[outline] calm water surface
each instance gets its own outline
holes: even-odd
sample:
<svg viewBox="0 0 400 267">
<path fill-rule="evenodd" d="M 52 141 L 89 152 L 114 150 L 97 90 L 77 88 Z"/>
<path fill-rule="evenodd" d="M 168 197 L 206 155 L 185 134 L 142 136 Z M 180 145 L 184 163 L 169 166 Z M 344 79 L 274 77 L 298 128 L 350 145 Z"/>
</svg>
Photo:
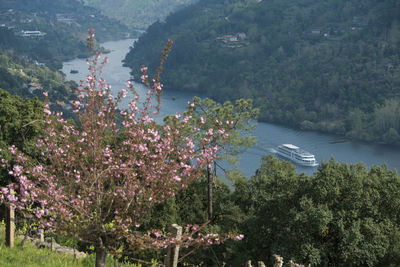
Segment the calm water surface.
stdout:
<svg viewBox="0 0 400 267">
<path fill-rule="evenodd" d="M 289 143 L 294 144 L 314 154 L 319 162 L 328 160 L 332 157 L 341 162 L 351 163 L 364 162 L 367 166 L 380 165 L 386 163 L 390 169 L 400 169 L 400 149 L 395 147 L 362 143 L 358 142 L 330 143 L 338 137 L 331 135 L 301 131 L 291 129 L 266 123 L 258 123 L 256 133 L 258 144 L 254 147 L 250 149 L 241 157 L 240 168 L 247 177 L 251 177 L 259 166 L 259 163 L 262 156 L 275 153 L 275 148 L 282 143 Z M 126 87 L 126 82 L 131 78 L 129 73 L 130 69 L 122 66 L 122 60 L 135 40 L 129 39 L 124 40 L 107 42 L 102 45 L 106 48 L 111 50 L 112 52 L 106 55 L 110 59 L 104 70 L 104 78 L 111 86 L 114 94 L 115 93 Z M 160 122 L 165 115 L 184 111 L 188 101 L 192 99 L 193 95 L 180 92 L 163 91 L 161 113 L 156 117 Z M 64 63 L 62 70 L 66 75 L 68 79 L 78 81 L 84 79 L 88 73 L 86 60 L 76 59 Z M 317 167 L 297 167 L 298 172 L 304 172 L 311 176 L 317 169 Z M 134 83 L 136 89 L 142 97 L 147 90 L 142 84 Z M 72 69 L 80 71 L 76 74 L 69 73 Z M 121 105 L 126 105 L 128 99 Z"/>
</svg>

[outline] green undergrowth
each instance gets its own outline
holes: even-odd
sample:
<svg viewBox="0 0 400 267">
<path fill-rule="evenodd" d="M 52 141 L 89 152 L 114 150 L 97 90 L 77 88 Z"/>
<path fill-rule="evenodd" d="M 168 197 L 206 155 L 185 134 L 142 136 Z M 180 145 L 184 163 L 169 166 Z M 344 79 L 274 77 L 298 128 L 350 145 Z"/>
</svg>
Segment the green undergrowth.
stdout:
<svg viewBox="0 0 400 267">
<path fill-rule="evenodd" d="M 17 266 L 32 267 L 87 267 L 95 266 L 95 255 L 89 255 L 85 258 L 80 259 L 76 259 L 71 255 L 54 252 L 49 249 L 45 248 L 38 249 L 36 246 L 28 241 L 25 242 L 25 248 L 22 248 L 20 238 L 15 238 L 15 247 L 11 249 L 5 245 L 5 229 L 4 225 L 0 225 L 0 266 L 5 267 L 13 267 Z M 128 264 L 117 263 L 115 266 L 112 257 L 107 257 L 107 266 L 134 267 L 138 267 L 142 265 Z"/>
</svg>

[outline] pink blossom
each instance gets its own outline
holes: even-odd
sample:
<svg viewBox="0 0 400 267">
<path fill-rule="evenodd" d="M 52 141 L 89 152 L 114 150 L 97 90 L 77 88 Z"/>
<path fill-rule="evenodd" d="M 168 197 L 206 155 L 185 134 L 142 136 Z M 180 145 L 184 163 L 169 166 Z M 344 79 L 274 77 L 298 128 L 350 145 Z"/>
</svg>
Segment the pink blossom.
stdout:
<svg viewBox="0 0 400 267">
<path fill-rule="evenodd" d="M 146 75 L 141 75 L 141 77 L 142 83 L 146 83 L 145 82 L 148 78 L 148 76 Z"/>
<path fill-rule="evenodd" d="M 8 195 L 7 198 L 10 203 L 14 203 L 17 202 L 18 198 L 14 195 Z"/>
<path fill-rule="evenodd" d="M 157 91 L 161 91 L 163 86 L 161 83 L 154 83 L 154 89 Z"/>
<path fill-rule="evenodd" d="M 122 93 L 122 97 L 126 97 L 127 93 L 127 90 L 126 89 L 122 89 L 121 91 Z"/>
<path fill-rule="evenodd" d="M 242 234 L 238 235 L 236 237 L 237 240 L 242 240 L 244 237 L 244 235 Z"/>
<path fill-rule="evenodd" d="M 19 176 L 21 174 L 22 170 L 22 166 L 16 165 L 15 164 L 13 168 L 14 172 L 14 175 Z"/>
<path fill-rule="evenodd" d="M 162 237 L 160 236 L 162 235 L 158 232 L 154 232 L 156 233 L 152 233 L 158 238 Z"/>
<path fill-rule="evenodd" d="M 14 146 L 16 145 L 12 145 L 8 147 L 8 149 L 12 154 L 16 154 L 17 150 L 18 149 Z"/>
</svg>

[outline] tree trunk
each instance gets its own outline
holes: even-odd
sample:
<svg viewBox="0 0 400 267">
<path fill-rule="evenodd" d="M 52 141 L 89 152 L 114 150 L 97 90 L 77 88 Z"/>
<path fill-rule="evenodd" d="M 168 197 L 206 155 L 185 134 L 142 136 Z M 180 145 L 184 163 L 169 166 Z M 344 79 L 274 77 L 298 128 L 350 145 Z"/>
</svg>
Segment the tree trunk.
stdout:
<svg viewBox="0 0 400 267">
<path fill-rule="evenodd" d="M 213 206 L 212 208 L 213 200 L 213 192 L 212 194 L 213 179 L 210 167 L 207 167 L 208 192 L 208 220 L 212 221 L 213 211 Z"/>
<path fill-rule="evenodd" d="M 106 267 L 106 259 L 107 253 L 106 248 L 102 245 L 104 244 L 100 244 L 96 246 L 96 267 Z"/>
</svg>

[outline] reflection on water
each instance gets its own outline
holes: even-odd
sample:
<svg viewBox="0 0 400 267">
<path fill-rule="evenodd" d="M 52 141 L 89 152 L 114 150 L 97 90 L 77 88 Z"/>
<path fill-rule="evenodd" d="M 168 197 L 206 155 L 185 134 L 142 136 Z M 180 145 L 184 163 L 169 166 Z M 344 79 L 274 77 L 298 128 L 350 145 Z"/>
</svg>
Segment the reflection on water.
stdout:
<svg viewBox="0 0 400 267">
<path fill-rule="evenodd" d="M 259 123 L 255 133 L 257 137 L 258 144 L 248 150 L 245 154 L 241 156 L 240 168 L 247 177 L 252 176 L 260 165 L 260 160 L 262 156 L 276 153 L 275 148 L 281 144 L 286 143 L 290 143 L 300 147 L 315 155 L 318 162 L 328 161 L 332 157 L 341 162 L 354 163 L 363 162 L 368 166 L 384 164 L 386 162 L 390 168 L 400 169 L 400 150 L 395 147 L 370 144 L 359 142 L 344 142 L 332 143 L 331 140 L 342 139 L 335 136 L 311 132 L 295 130 L 283 127 L 265 123 Z M 114 94 L 126 86 L 126 82 L 131 78 L 129 73 L 131 69 L 123 67 L 121 62 L 128 50 L 133 43 L 132 39 L 108 42 L 102 45 L 106 48 L 113 51 L 106 55 L 110 60 L 104 69 L 104 78 L 111 86 Z M 161 111 L 156 120 L 161 123 L 163 117 L 168 114 L 173 114 L 184 111 L 189 100 L 192 99 L 192 95 L 179 92 L 163 91 Z M 71 61 L 64 63 L 62 71 L 66 74 L 67 78 L 78 82 L 83 79 L 88 73 L 86 60 L 76 59 Z M 318 167 L 302 167 L 298 166 L 296 170 L 311 175 L 316 171 Z M 142 84 L 134 83 L 136 91 L 143 97 L 147 90 Z M 70 73 L 71 68 L 80 72 L 76 74 Z M 129 99 L 125 99 L 122 105 L 127 105 Z"/>
</svg>

